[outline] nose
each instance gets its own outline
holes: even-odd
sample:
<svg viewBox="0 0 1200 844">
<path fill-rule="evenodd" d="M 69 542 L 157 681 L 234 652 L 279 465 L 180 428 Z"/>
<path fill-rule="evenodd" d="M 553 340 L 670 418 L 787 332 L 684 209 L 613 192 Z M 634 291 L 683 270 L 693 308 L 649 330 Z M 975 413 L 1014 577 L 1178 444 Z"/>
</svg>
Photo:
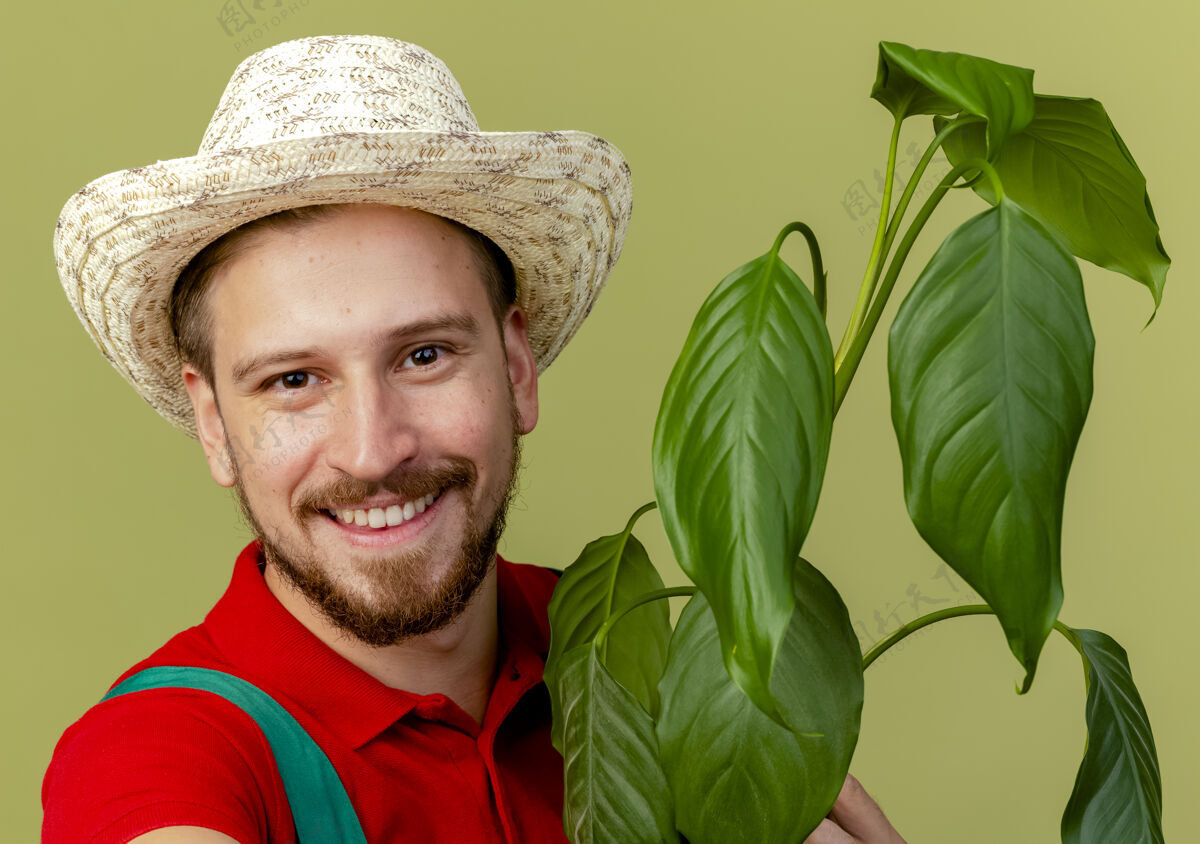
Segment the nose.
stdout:
<svg viewBox="0 0 1200 844">
<path fill-rule="evenodd" d="M 375 378 L 354 383 L 346 383 L 343 388 L 325 446 L 326 461 L 331 467 L 364 481 L 372 482 L 385 480 L 400 464 L 417 456 L 419 440 L 411 412 L 405 408 L 402 398 Z"/>
</svg>

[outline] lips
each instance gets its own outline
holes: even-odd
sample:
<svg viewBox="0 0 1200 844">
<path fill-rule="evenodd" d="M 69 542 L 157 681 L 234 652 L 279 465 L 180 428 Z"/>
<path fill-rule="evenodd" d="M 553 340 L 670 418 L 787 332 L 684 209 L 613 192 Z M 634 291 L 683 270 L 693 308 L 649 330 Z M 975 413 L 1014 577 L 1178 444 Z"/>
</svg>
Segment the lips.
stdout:
<svg viewBox="0 0 1200 844">
<path fill-rule="evenodd" d="M 354 525 L 378 530 L 397 526 L 412 520 L 436 501 L 440 494 L 429 493 L 423 497 L 407 501 L 399 501 L 386 506 L 337 508 L 324 510 L 330 517 L 345 525 Z"/>
<path fill-rule="evenodd" d="M 368 520 L 367 525 L 358 525 L 356 517 L 346 522 L 342 517 L 340 510 L 323 509 L 319 512 L 337 540 L 350 546 L 365 549 L 375 549 L 400 548 L 416 541 L 438 516 L 445 496 L 444 492 L 433 499 L 433 503 L 425 506 L 422 512 L 416 512 L 416 501 L 413 502 L 414 513 L 412 518 L 390 526 L 386 522 L 387 508 L 353 508 L 354 512 L 362 509 Z M 378 528 L 370 526 L 370 509 L 382 510 L 384 514 L 384 525 Z M 403 512 L 404 506 L 398 505 Z"/>
</svg>

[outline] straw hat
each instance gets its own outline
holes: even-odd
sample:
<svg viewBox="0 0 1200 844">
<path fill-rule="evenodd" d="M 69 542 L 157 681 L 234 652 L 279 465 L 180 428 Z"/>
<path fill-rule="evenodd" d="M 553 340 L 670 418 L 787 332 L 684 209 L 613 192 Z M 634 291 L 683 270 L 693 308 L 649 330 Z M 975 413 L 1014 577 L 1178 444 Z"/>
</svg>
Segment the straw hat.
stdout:
<svg viewBox="0 0 1200 844">
<path fill-rule="evenodd" d="M 161 415 L 194 437 L 194 421 L 168 319 L 168 303 L 179 272 L 204 246 L 243 223 L 289 208 L 322 203 L 373 202 L 412 207 L 458 221 L 490 237 L 513 260 L 519 303 L 527 313 L 531 345 L 541 371 L 552 362 L 586 317 L 619 255 L 631 213 L 631 172 L 620 151 L 602 138 L 583 132 L 482 132 L 456 80 L 442 61 L 418 45 L 375 36 L 324 36 L 281 43 L 246 58 L 234 72 L 196 154 L 115 173 L 94 180 L 68 200 L 57 223 L 54 244 L 58 272 L 71 305 L 105 357 Z"/>
</svg>

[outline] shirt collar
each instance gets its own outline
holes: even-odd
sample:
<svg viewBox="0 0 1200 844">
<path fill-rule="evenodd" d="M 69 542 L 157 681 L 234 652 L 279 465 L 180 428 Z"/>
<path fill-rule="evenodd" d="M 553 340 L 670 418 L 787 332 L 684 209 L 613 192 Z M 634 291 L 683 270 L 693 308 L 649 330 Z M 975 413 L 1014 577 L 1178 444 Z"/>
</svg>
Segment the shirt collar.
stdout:
<svg viewBox="0 0 1200 844">
<path fill-rule="evenodd" d="M 238 555 L 229 587 L 204 621 L 213 641 L 244 677 L 275 696 L 285 696 L 352 747 L 361 747 L 429 697 L 388 687 L 329 648 L 291 614 L 267 588 L 260 569 L 261 547 L 256 539 Z M 538 601 L 537 587 L 519 571 L 528 567 L 511 564 L 497 555 L 498 609 L 501 659 L 508 657 L 541 668 L 548 650 L 549 632 L 544 600 Z M 507 672 L 498 669 L 496 687 L 507 681 Z"/>
</svg>

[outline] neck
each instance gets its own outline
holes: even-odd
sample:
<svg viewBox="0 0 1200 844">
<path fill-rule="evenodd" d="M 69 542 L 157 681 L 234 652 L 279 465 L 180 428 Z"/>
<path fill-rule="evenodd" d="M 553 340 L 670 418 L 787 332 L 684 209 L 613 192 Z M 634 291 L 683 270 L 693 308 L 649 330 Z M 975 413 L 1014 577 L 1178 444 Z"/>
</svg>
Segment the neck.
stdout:
<svg viewBox="0 0 1200 844">
<path fill-rule="evenodd" d="M 482 722 L 493 683 L 498 647 L 497 596 L 496 565 L 492 567 L 468 604 L 456 619 L 442 629 L 389 646 L 377 647 L 366 645 L 330 624 L 298 591 L 282 578 L 273 566 L 266 565 L 264 575 L 267 587 L 286 609 L 321 641 L 348 661 L 390 687 L 421 695 L 440 693 L 452 700 L 478 723 Z"/>
</svg>

